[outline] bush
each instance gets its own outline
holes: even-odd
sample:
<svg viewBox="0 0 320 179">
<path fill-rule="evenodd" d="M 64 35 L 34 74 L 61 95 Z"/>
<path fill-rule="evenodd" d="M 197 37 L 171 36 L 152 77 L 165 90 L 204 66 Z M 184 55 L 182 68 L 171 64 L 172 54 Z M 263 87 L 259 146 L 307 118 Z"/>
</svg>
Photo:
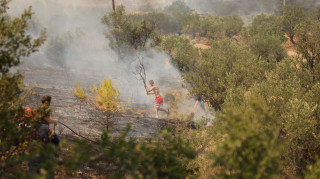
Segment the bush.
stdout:
<svg viewBox="0 0 320 179">
<path fill-rule="evenodd" d="M 298 53 L 301 54 L 304 59 L 306 59 L 308 67 L 313 76 L 313 81 L 318 80 L 320 80 L 319 72 L 320 58 L 320 52 L 319 48 L 320 42 L 320 22 L 318 21 L 305 21 L 307 22 L 300 23 L 296 30 L 298 42 L 297 46 L 298 48 Z"/>
<path fill-rule="evenodd" d="M 45 40 L 45 31 L 43 31 L 39 37 L 34 37 L 27 33 L 29 23 L 32 17 L 32 13 L 31 8 L 27 9 L 18 17 L 10 16 L 7 12 L 9 0 L 2 0 L 0 3 L 0 37 L 1 35 L 0 44 L 0 110 L 0 167 L 0 178 L 34 178 L 33 174 L 26 172 L 26 162 L 30 161 L 30 157 L 46 151 L 35 141 L 34 134 L 35 118 L 25 116 L 24 107 L 26 99 L 30 94 L 30 90 L 27 89 L 23 82 L 23 75 L 18 72 L 12 72 L 10 69 L 19 65 L 21 58 L 25 58 L 38 50 Z M 52 166 L 53 160 L 43 164 Z M 44 165 L 44 170 L 49 171 Z"/>
<path fill-rule="evenodd" d="M 175 14 L 180 13 L 192 13 L 192 9 L 188 6 L 187 5 L 184 1 L 178 0 L 176 1 L 175 1 L 169 6 L 165 7 L 164 11 L 165 10 L 167 12 Z"/>
<path fill-rule="evenodd" d="M 304 11 L 301 7 L 291 6 L 287 6 L 283 8 L 283 18 L 282 16 L 283 24 L 283 29 L 284 31 L 288 36 L 291 42 L 295 45 L 296 43 L 294 39 L 294 38 L 296 34 L 296 29 L 301 22 L 305 20 L 306 15 Z"/>
<path fill-rule="evenodd" d="M 117 178 L 182 178 L 188 176 L 188 173 L 186 167 L 186 163 L 195 157 L 195 153 L 186 140 L 181 138 L 172 136 L 170 128 L 159 133 L 156 137 L 151 140 L 140 141 L 140 142 L 133 138 L 128 138 L 127 134 L 128 134 L 130 128 L 119 137 L 112 137 L 106 132 L 103 133 L 98 145 L 94 147 L 94 154 L 88 149 L 92 148 L 85 143 L 78 145 L 74 152 L 76 153 L 77 148 L 81 148 L 81 146 L 86 146 L 87 152 L 81 151 L 81 153 L 91 154 L 91 157 L 85 155 L 75 155 L 79 157 L 74 159 L 75 164 L 80 162 L 87 161 L 90 163 L 99 163 L 103 162 L 109 166 L 113 166 L 114 169 L 112 173 L 112 177 Z M 81 159 L 82 156 L 86 156 L 86 157 Z"/>
<path fill-rule="evenodd" d="M 222 134 L 226 134 L 223 140 L 217 147 L 217 151 L 214 152 L 213 157 L 213 166 L 217 172 L 216 176 L 220 178 L 276 178 L 279 174 L 281 148 L 277 140 L 279 133 L 279 127 L 274 123 L 275 119 L 274 117 L 267 107 L 259 97 L 252 96 L 248 102 L 250 103 L 239 108 L 226 108 L 217 116 L 217 120 L 220 120 L 223 125 L 221 129 Z"/>
<path fill-rule="evenodd" d="M 282 114 L 282 118 L 284 119 L 283 128 L 283 136 L 284 140 L 288 142 L 288 146 L 286 148 L 286 153 L 283 155 L 288 163 L 296 173 L 300 175 L 303 170 L 305 170 L 308 165 L 314 162 L 316 156 L 320 151 L 320 136 L 319 127 L 318 121 L 314 119 L 316 112 L 317 114 L 318 107 L 317 105 L 309 102 L 302 99 L 293 99 L 288 102 L 284 107 L 288 112 Z"/>
<path fill-rule="evenodd" d="M 76 82 L 78 83 L 74 83 L 74 90 L 73 92 L 75 97 L 79 100 L 80 104 L 80 111 L 81 109 L 81 103 L 85 101 L 86 100 L 88 96 L 87 95 L 82 87 L 80 82 Z"/>
<path fill-rule="evenodd" d="M 230 38 L 231 37 L 235 35 L 239 35 L 241 31 L 244 24 L 244 23 L 241 17 L 239 16 L 233 15 L 235 16 L 227 16 L 223 18 L 225 28 L 225 32 L 226 36 Z"/>
<path fill-rule="evenodd" d="M 172 59 L 174 64 L 178 67 L 180 71 L 187 72 L 192 71 L 194 65 L 199 56 L 198 51 L 193 45 L 187 37 L 183 35 L 182 36 L 176 35 L 168 35 L 170 36 L 165 36 L 162 38 L 161 47 L 164 50 L 170 55 Z"/>
<path fill-rule="evenodd" d="M 243 22 L 240 16 L 213 16 L 209 15 L 202 20 L 200 26 L 200 32 L 202 36 L 208 37 L 215 40 L 223 39 L 225 37 L 229 37 L 229 38 L 235 35 L 238 35 L 241 31 L 243 26 Z"/>
<path fill-rule="evenodd" d="M 254 18 L 250 28 L 249 32 L 251 36 L 261 35 L 262 36 L 267 36 L 267 37 L 271 36 L 275 38 L 277 38 L 282 42 L 280 43 L 286 42 L 287 39 L 283 30 L 282 29 L 282 21 L 281 17 L 277 16 L 273 14 L 272 15 L 260 14 Z"/>
<path fill-rule="evenodd" d="M 200 27 L 200 35 L 206 37 L 207 37 L 213 40 L 217 40 L 221 39 L 225 37 L 224 28 L 223 24 L 222 26 L 223 20 L 221 16 L 214 16 L 208 15 L 208 16 L 204 18 L 201 22 Z"/>
<path fill-rule="evenodd" d="M 112 85 L 111 80 L 112 79 L 107 79 L 105 78 L 101 83 L 99 87 L 95 86 L 92 86 L 92 95 L 93 95 L 95 99 L 97 104 L 96 105 L 99 109 L 103 111 L 106 116 L 106 120 L 104 120 L 100 123 L 103 124 L 108 130 L 110 118 L 111 119 L 116 115 L 122 113 L 122 104 L 120 100 L 120 93 L 118 89 Z"/>
<path fill-rule="evenodd" d="M 190 92 L 194 95 L 202 96 L 204 100 L 217 110 L 219 110 L 225 99 L 227 89 L 232 86 L 243 86 L 247 89 L 257 80 L 262 80 L 264 75 L 265 70 L 261 62 L 255 59 L 253 55 L 246 49 L 237 43 L 230 40 L 226 40 L 218 42 L 213 42 L 211 48 L 203 51 L 202 57 L 196 62 L 193 70 L 189 73 L 184 74 L 184 79 L 191 87 Z"/>
<path fill-rule="evenodd" d="M 193 14 L 189 14 L 182 16 L 182 25 L 183 27 L 182 32 L 188 34 L 190 34 L 193 38 L 197 35 L 200 35 L 201 28 L 201 24 L 202 20 L 199 14 L 197 13 L 191 13 Z"/>
<path fill-rule="evenodd" d="M 309 165 L 308 168 L 308 170 L 304 173 L 306 173 L 305 175 L 305 179 L 315 179 L 319 178 L 320 174 L 320 161 L 318 158 L 317 163 L 316 161 L 313 165 Z"/>
<path fill-rule="evenodd" d="M 171 15 L 166 13 L 158 12 L 150 12 L 152 13 L 142 14 L 132 14 L 127 16 L 133 21 L 137 23 L 143 21 L 145 21 L 149 23 L 154 23 L 156 29 L 159 34 L 166 35 L 173 33 L 173 34 L 178 33 L 180 33 L 181 29 L 181 26 L 179 22 L 178 24 L 178 20 L 177 17 Z"/>
<path fill-rule="evenodd" d="M 253 36 L 250 41 L 250 49 L 251 47 L 253 53 L 259 57 L 257 58 L 261 58 L 268 61 L 275 60 L 279 62 L 280 61 L 286 57 L 287 57 L 287 52 L 285 48 L 286 47 L 283 47 L 281 42 L 279 38 L 275 36 L 266 36 L 262 34 L 258 34 L 260 35 Z"/>
<path fill-rule="evenodd" d="M 133 47 L 135 49 L 141 48 L 145 48 L 147 45 L 147 41 L 151 39 L 154 43 L 158 43 L 159 38 L 157 33 L 155 30 L 155 22 L 150 22 L 144 20 L 140 22 L 135 22 L 129 18 L 125 11 L 125 7 L 122 5 L 117 7 L 115 11 L 110 12 L 109 14 L 102 17 L 102 23 L 108 26 L 109 29 L 106 33 L 106 37 L 110 39 L 110 47 L 114 49 L 120 55 L 125 55 L 131 52 Z"/>
<path fill-rule="evenodd" d="M 261 83 L 257 83 L 249 90 L 253 94 L 260 94 L 274 114 L 276 120 L 275 123 L 279 126 L 281 131 L 278 140 L 284 144 L 284 151 L 282 157 L 284 162 L 283 167 L 289 175 L 296 175 L 301 176 L 306 167 L 315 161 L 315 157 L 319 151 L 320 148 L 319 143 L 319 126 L 317 119 L 319 114 L 318 107 L 319 101 L 315 98 L 314 94 L 317 94 L 319 90 L 319 84 L 313 84 L 312 79 L 312 75 L 307 70 L 303 70 L 305 67 L 298 65 L 297 59 L 285 59 L 277 64 L 276 68 L 266 74 L 266 79 Z"/>
</svg>

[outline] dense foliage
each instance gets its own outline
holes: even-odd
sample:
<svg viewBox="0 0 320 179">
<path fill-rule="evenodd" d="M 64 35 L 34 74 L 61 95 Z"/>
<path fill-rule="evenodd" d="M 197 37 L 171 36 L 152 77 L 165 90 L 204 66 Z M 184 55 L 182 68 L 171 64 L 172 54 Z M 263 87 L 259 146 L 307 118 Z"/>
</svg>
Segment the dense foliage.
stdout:
<svg viewBox="0 0 320 179">
<path fill-rule="evenodd" d="M 213 166 L 217 171 L 216 175 L 220 178 L 276 178 L 279 173 L 281 145 L 276 141 L 279 134 L 279 128 L 276 124 L 274 116 L 268 109 L 268 108 L 260 98 L 256 96 L 252 96 L 249 100 L 247 106 L 242 106 L 236 109 L 232 107 L 224 109 L 224 112 L 220 114 L 219 118 L 222 132 L 227 134 L 222 142 L 218 145 L 217 150 L 213 155 Z"/>
<path fill-rule="evenodd" d="M 76 170 L 85 163 L 91 164 L 100 163 L 112 169 L 110 176 L 116 178 L 185 178 L 189 177 L 216 178 L 318 178 L 320 169 L 319 155 L 320 151 L 319 95 L 320 91 L 320 26 L 318 8 L 287 6 L 283 8 L 282 13 L 269 15 L 261 14 L 255 17 L 250 25 L 245 25 L 239 16 L 201 15 L 191 9 L 182 1 L 177 1 L 160 12 L 154 12 L 142 14 L 127 14 L 123 5 L 102 18 L 102 23 L 108 26 L 107 36 L 113 49 L 121 55 L 128 55 L 135 49 L 144 49 L 152 47 L 165 51 L 182 74 L 184 85 L 192 96 L 198 97 L 215 110 L 215 117 L 211 126 L 202 126 L 193 130 L 182 122 L 177 124 L 174 129 L 168 128 L 152 138 L 140 141 L 127 136 L 129 129 L 119 137 L 113 137 L 106 130 L 93 145 L 83 141 L 79 141 L 74 145 L 65 162 L 67 167 Z M 7 14 L 7 1 L 2 0 L 0 11 L 0 51 L 0 115 L 1 177 L 27 177 L 23 166 L 31 162 L 32 154 L 46 156 L 46 160 L 41 161 L 41 175 L 53 174 L 56 167 L 56 162 L 52 155 L 56 149 L 52 146 L 44 147 L 32 137 L 32 120 L 25 120 L 23 106 L 25 100 L 24 95 L 29 92 L 24 87 L 21 73 L 10 73 L 10 68 L 18 65 L 21 57 L 26 57 L 37 50 L 44 41 L 44 34 L 34 39 L 26 33 L 31 15 L 30 8 L 19 17 L 12 17 Z M 100 86 L 92 88 L 92 93 L 99 107 L 110 117 L 120 109 L 120 93 L 110 80 L 105 79 Z M 201 42 L 197 38 L 204 38 L 208 40 L 207 48 L 199 48 L 194 45 Z M 232 2 L 216 1 L 218 7 L 232 6 Z M 287 43 L 297 55 L 287 55 Z M 84 97 L 84 90 L 78 85 L 75 92 Z M 58 50 L 62 47 L 55 42 L 51 50 Z M 258 1 L 247 0 L 251 9 Z M 167 94 L 168 98 L 174 98 L 174 94 Z M 220 12 L 230 15 L 232 12 Z M 267 1 L 258 0 L 260 4 Z M 291 6 L 293 1 L 287 1 Z M 164 36 L 160 38 L 158 32 Z"/>
<path fill-rule="evenodd" d="M 190 41 L 186 36 L 172 35 L 167 36 L 163 37 L 161 44 L 162 49 L 163 49 L 171 56 L 174 63 L 181 71 L 187 71 L 185 72 L 191 71 L 195 63 L 199 56 L 198 54 L 198 50 L 194 48 L 192 43 Z"/>
<path fill-rule="evenodd" d="M 8 5 L 8 1 L 2 0 L 0 4 L 0 86 L 0 153 L 1 159 L 0 176 L 11 177 L 25 176 L 26 175 L 22 170 L 22 166 L 23 162 L 28 155 L 25 153 L 33 151 L 30 146 L 33 146 L 32 133 L 29 127 L 33 125 L 33 120 L 26 120 L 23 116 L 24 114 L 23 105 L 29 93 L 30 95 L 30 90 L 26 89 L 23 82 L 23 76 L 20 72 L 14 73 L 10 73 L 10 68 L 19 65 L 21 57 L 27 57 L 32 53 L 37 51 L 39 47 L 45 40 L 45 31 L 37 38 L 33 38 L 25 32 L 28 28 L 28 23 L 32 16 L 31 7 L 18 17 L 13 17 L 7 14 Z"/>
<path fill-rule="evenodd" d="M 187 83 L 191 85 L 190 93 L 201 97 L 213 107 L 220 110 L 223 103 L 226 95 L 227 88 L 232 87 L 242 86 L 247 90 L 256 80 L 259 81 L 264 78 L 264 61 L 259 61 L 246 49 L 237 43 L 230 40 L 212 42 L 211 48 L 202 51 L 202 57 L 195 63 L 193 71 L 184 75 L 184 78 Z"/>
<path fill-rule="evenodd" d="M 215 122 L 209 135 L 216 140 L 213 145 L 206 148 L 213 151 L 211 171 L 200 171 L 200 176 L 215 176 L 221 178 L 276 178 L 280 176 L 299 177 L 304 176 L 311 178 L 316 178 L 318 170 L 317 153 L 320 153 L 319 140 L 318 106 L 319 70 L 318 60 L 319 54 L 319 22 L 314 9 L 307 12 L 300 7 L 288 6 L 283 9 L 283 16 L 261 14 L 255 17 L 250 25 L 240 29 L 242 38 L 240 42 L 236 42 L 221 30 L 226 20 L 218 16 L 196 17 L 191 22 L 197 25 L 186 26 L 185 33 L 191 33 L 207 29 L 201 36 L 209 38 L 211 45 L 209 49 L 199 49 L 199 55 L 195 60 L 194 56 L 185 52 L 198 49 L 192 46 L 191 41 L 181 36 L 166 36 L 162 42 L 162 48 L 168 52 L 172 59 L 182 72 L 190 93 L 195 96 L 199 96 L 217 110 Z M 284 44 L 293 43 L 294 48 L 298 55 L 289 57 Z M 206 163 L 201 157 L 209 158 L 207 154 L 200 154 L 194 162 L 200 166 Z M 173 51 L 183 52 L 184 56 L 177 56 Z M 216 26 L 209 25 L 220 22 L 224 22 Z M 207 141 L 200 135 L 198 140 Z M 211 35 L 213 31 L 218 35 Z M 194 31 L 191 27 L 196 27 Z M 208 169 L 209 165 L 204 165 Z M 206 26 L 211 28 L 202 28 Z"/>
<path fill-rule="evenodd" d="M 102 17 L 102 23 L 110 27 L 106 33 L 107 38 L 109 38 L 110 42 L 110 47 L 114 49 L 119 55 L 125 55 L 129 53 L 133 49 L 137 49 L 146 47 L 148 40 L 152 39 L 154 41 L 150 44 L 157 44 L 159 39 L 157 33 L 155 29 L 155 22 L 151 21 L 142 20 L 141 22 L 136 22 L 130 19 L 128 15 L 125 12 L 125 6 L 118 6 L 115 11 L 110 12 L 109 14 Z"/>
</svg>

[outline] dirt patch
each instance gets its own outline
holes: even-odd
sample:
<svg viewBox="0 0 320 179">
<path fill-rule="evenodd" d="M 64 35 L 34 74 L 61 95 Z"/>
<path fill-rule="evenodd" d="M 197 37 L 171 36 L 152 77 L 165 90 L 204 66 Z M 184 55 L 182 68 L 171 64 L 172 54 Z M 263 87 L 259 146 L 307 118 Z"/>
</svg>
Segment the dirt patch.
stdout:
<svg viewBox="0 0 320 179">
<path fill-rule="evenodd" d="M 195 46 L 193 47 L 196 47 L 202 49 L 209 49 L 210 47 L 210 46 L 203 44 L 197 43 L 193 45 Z"/>
</svg>

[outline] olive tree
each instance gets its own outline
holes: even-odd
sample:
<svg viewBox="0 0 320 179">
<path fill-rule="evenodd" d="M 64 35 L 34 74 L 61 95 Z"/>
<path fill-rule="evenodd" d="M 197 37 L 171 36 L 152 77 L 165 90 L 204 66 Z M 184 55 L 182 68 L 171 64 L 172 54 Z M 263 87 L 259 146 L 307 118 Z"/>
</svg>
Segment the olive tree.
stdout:
<svg viewBox="0 0 320 179">
<path fill-rule="evenodd" d="M 294 38 L 296 34 L 296 30 L 299 24 L 305 19 L 306 15 L 304 11 L 301 7 L 291 6 L 287 6 L 283 8 L 283 29 L 290 39 L 290 40 L 292 43 L 292 44 L 296 45 Z"/>
<path fill-rule="evenodd" d="M 320 42 L 320 22 L 318 21 L 308 21 L 303 23 L 302 23 L 298 26 L 297 31 L 297 37 L 299 41 L 297 46 L 298 48 L 298 53 L 300 53 L 304 59 L 306 59 L 308 66 L 313 75 L 313 80 L 318 79 L 319 81 L 320 77 L 317 72 L 319 72 L 320 58 L 320 48 L 319 50 Z"/>
<path fill-rule="evenodd" d="M 190 91 L 192 95 L 202 96 L 204 100 L 217 110 L 221 109 L 221 106 L 224 102 L 227 89 L 232 86 L 244 86 L 245 88 L 249 88 L 255 80 L 262 80 L 263 78 L 264 69 L 262 64 L 264 62 L 257 60 L 252 53 L 244 47 L 230 40 L 224 40 L 222 41 L 217 41 L 213 42 L 211 48 L 202 51 L 202 57 L 198 60 L 196 62 L 191 72 L 184 74 L 184 79 L 186 83 L 190 84 L 191 88 Z"/>
</svg>

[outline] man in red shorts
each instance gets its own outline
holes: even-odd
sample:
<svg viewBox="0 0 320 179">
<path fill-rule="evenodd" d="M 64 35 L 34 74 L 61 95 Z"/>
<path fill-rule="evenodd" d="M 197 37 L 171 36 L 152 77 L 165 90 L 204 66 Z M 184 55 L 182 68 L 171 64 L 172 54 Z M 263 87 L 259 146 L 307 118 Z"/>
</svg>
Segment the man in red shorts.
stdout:
<svg viewBox="0 0 320 179">
<path fill-rule="evenodd" d="M 160 107 L 164 106 L 163 105 L 163 98 L 160 94 L 159 88 L 155 85 L 153 80 L 150 80 L 149 82 L 151 86 L 150 90 L 149 88 L 148 90 L 147 85 L 145 85 L 145 90 L 146 88 L 147 95 L 155 95 L 156 99 L 155 97 L 155 102 L 154 107 L 156 114 L 156 118 L 158 118 L 158 111 L 163 111 L 167 113 L 168 114 L 169 114 L 169 110 L 170 109 L 166 110 Z"/>
</svg>

